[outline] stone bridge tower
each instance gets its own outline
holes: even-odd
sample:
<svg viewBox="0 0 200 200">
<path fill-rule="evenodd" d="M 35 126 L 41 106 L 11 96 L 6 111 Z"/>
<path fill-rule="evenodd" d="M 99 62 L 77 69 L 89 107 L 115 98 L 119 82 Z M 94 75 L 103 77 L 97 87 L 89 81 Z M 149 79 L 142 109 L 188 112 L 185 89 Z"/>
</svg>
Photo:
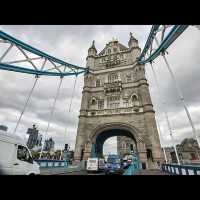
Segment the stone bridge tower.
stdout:
<svg viewBox="0 0 200 200">
<path fill-rule="evenodd" d="M 145 66 L 137 64 L 136 59 L 140 56 L 141 50 L 138 45 L 138 41 L 130 34 L 130 38 L 127 47 L 114 39 L 108 43 L 100 53 L 97 53 L 94 41 L 88 51 L 87 62 L 87 66 L 89 69 L 89 73 L 84 76 L 84 86 L 82 94 L 82 100 L 78 126 L 75 150 L 75 160 L 85 160 L 89 157 L 94 156 L 101 156 L 103 152 L 103 145 L 106 139 L 113 136 L 125 136 L 131 138 L 135 144 L 142 164 L 147 168 L 155 168 L 158 164 L 164 160 L 159 140 L 154 111 L 149 91 L 149 87 L 145 75 Z"/>
</svg>

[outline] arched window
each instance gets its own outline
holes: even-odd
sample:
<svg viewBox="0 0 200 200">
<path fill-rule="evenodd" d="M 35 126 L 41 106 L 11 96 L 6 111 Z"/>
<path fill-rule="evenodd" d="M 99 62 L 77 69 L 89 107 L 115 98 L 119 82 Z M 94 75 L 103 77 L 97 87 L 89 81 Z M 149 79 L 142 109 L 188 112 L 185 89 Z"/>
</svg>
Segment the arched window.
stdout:
<svg viewBox="0 0 200 200">
<path fill-rule="evenodd" d="M 91 104 L 94 105 L 96 104 L 96 99 L 93 97 L 91 101 Z"/>
<path fill-rule="evenodd" d="M 136 94 L 133 94 L 132 97 L 132 101 L 134 102 L 138 100 L 138 98 Z"/>
<path fill-rule="evenodd" d="M 96 82 L 96 87 L 100 87 L 101 86 L 101 82 L 100 79 L 97 79 Z"/>
<path fill-rule="evenodd" d="M 133 94 L 131 97 L 132 105 L 135 106 L 139 106 L 139 100 L 137 94 Z"/>
</svg>

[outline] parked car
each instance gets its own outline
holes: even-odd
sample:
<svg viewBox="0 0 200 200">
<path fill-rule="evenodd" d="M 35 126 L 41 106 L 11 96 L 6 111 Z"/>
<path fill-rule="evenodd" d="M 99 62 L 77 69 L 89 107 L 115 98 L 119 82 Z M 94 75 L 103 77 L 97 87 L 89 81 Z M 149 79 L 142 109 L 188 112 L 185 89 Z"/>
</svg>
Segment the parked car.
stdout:
<svg viewBox="0 0 200 200">
<path fill-rule="evenodd" d="M 35 175 L 40 174 L 40 170 L 39 166 L 33 159 L 30 151 L 26 145 L 26 144 L 21 138 L 7 133 L 8 132 L 0 131 L 0 169 L 2 174 L 9 175 Z"/>
</svg>

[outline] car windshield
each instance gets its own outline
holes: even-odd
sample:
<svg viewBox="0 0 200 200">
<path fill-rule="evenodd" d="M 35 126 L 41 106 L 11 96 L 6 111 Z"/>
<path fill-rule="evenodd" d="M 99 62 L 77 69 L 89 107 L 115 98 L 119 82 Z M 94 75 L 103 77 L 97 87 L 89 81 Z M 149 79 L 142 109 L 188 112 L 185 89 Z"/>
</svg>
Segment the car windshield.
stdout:
<svg viewBox="0 0 200 200">
<path fill-rule="evenodd" d="M 116 158 L 108 158 L 108 161 L 106 162 L 111 163 L 120 163 L 120 159 Z"/>
</svg>

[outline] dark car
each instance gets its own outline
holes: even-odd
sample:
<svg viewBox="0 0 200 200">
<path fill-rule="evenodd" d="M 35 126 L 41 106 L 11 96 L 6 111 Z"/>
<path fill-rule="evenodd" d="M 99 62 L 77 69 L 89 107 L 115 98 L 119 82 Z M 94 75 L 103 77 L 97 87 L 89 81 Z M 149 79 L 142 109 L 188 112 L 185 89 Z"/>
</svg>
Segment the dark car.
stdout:
<svg viewBox="0 0 200 200">
<path fill-rule="evenodd" d="M 107 160 L 105 167 L 105 173 L 106 175 L 113 174 L 121 174 L 119 175 L 123 174 L 124 170 L 123 169 L 122 161 L 119 156 L 115 155 L 110 155 Z"/>
</svg>

